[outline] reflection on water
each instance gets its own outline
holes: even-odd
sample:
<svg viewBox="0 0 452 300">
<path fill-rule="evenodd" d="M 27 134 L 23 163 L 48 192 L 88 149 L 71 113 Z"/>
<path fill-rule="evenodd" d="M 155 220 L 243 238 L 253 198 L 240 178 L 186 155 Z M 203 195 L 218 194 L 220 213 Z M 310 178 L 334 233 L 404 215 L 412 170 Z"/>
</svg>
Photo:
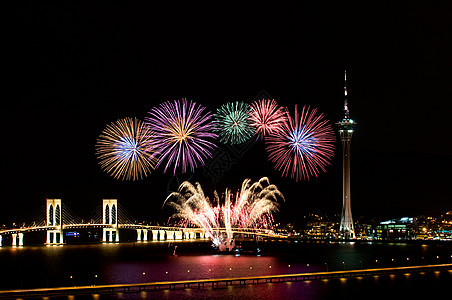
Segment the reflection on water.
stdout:
<svg viewBox="0 0 452 300">
<path fill-rule="evenodd" d="M 216 255 L 212 253 L 208 242 L 178 242 L 178 256 L 171 256 L 167 243 L 150 243 L 134 243 L 83 245 L 68 245 L 61 247 L 48 247 L 42 246 L 18 248 L 4 247 L 0 249 L 1 274 L 0 289 L 4 289 L 120 283 L 130 283 L 175 280 L 235 277 L 366 268 L 452 262 L 452 251 L 450 245 L 390 244 L 358 244 L 301 243 L 293 244 L 283 243 L 265 245 L 263 255 Z M 150 292 L 139 294 L 122 294 L 107 296 L 91 295 L 88 299 L 120 298 L 125 299 L 148 298 L 246 298 L 274 299 L 275 295 L 282 299 L 292 298 L 296 295 L 303 295 L 303 298 L 324 299 L 336 294 L 345 296 L 347 292 L 357 297 L 360 292 L 370 296 L 374 295 L 382 295 L 381 287 L 396 295 L 399 289 L 409 288 L 419 294 L 419 281 L 421 286 L 430 286 L 430 290 L 444 287 L 451 282 L 451 273 L 447 272 L 380 276 L 376 277 L 285 283 L 266 284 L 200 289 L 187 289 L 172 291 Z"/>
</svg>

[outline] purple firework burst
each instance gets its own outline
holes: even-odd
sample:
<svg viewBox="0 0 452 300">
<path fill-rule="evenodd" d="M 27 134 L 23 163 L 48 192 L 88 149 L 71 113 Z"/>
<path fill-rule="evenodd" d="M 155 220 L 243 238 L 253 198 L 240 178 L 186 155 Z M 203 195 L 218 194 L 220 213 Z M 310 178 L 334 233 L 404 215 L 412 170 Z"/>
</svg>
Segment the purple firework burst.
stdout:
<svg viewBox="0 0 452 300">
<path fill-rule="evenodd" d="M 198 165 L 204 165 L 206 159 L 212 157 L 212 150 L 217 146 L 211 141 L 218 136 L 212 132 L 214 126 L 211 121 L 212 115 L 210 112 L 205 112 L 206 108 L 184 98 L 181 100 L 167 101 L 152 109 L 145 121 L 155 133 L 152 143 L 155 152 L 159 157 L 157 167 L 161 164 L 165 163 L 164 172 L 172 167 L 174 175 L 179 166 L 184 174 L 189 169 L 193 172 Z"/>
</svg>

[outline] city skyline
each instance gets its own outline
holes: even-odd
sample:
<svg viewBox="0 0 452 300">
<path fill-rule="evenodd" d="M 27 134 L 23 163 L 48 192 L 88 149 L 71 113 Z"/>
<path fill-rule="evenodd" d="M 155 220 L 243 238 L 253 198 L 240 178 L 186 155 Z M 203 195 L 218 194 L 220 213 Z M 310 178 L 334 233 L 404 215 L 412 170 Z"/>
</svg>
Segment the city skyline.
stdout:
<svg viewBox="0 0 452 300">
<path fill-rule="evenodd" d="M 21 63 L 20 69 L 31 75 L 31 88 L 19 87 L 31 95 L 20 94 L 6 104 L 2 126 L 7 129 L 5 142 L 15 147 L 3 155 L 8 178 L 4 183 L 4 198 L 10 200 L 0 214 L 1 223 L 6 223 L 40 208 L 46 198 L 59 198 L 82 215 L 95 208 L 101 198 L 115 198 L 135 216 L 157 218 L 163 201 L 178 182 L 170 175 L 165 175 L 158 169 L 142 182 L 122 182 L 111 178 L 100 169 L 95 158 L 95 142 L 105 125 L 121 118 L 136 117 L 142 120 L 153 107 L 167 100 L 186 98 L 196 101 L 213 111 L 223 103 L 234 100 L 248 101 L 267 96 L 292 109 L 296 105 L 311 105 L 319 109 L 332 123 L 341 117 L 342 105 L 343 71 L 346 67 L 350 78 L 350 102 L 355 120 L 361 125 L 354 135 L 352 170 L 353 215 L 389 217 L 424 213 L 439 214 L 451 210 L 448 186 L 452 156 L 447 119 L 451 96 L 451 43 L 446 34 L 452 24 L 446 13 L 435 6 L 381 9 L 363 14 L 353 6 L 321 8 L 300 6 L 272 11 L 273 22 L 263 22 L 261 13 L 270 13 L 269 7 L 257 7 L 237 12 L 236 24 L 229 23 L 227 10 L 215 18 L 198 19 L 171 12 L 172 23 L 162 32 L 154 28 L 165 18 L 149 18 L 145 13 L 125 14 L 126 22 L 65 4 L 63 8 L 35 6 L 23 10 L 24 22 L 15 29 L 17 34 L 24 32 L 32 39 L 32 54 Z M 229 186 L 238 188 L 244 179 L 268 176 L 288 199 L 281 209 L 281 219 L 287 222 L 313 209 L 339 213 L 341 208 L 341 181 L 340 144 L 337 136 L 336 155 L 326 173 L 307 181 L 296 182 L 280 176 L 271 166 L 262 142 L 256 142 L 224 173 L 221 182 L 213 183 L 199 168 L 191 179 L 197 179 L 211 191 Z M 17 51 L 13 56 L 19 60 L 25 56 L 25 52 Z M 112 14 L 120 11 L 120 7 L 110 7 Z M 211 31 L 205 30 L 205 22 L 212 24 Z M 301 12 L 299 18 L 292 18 L 295 11 Z M 305 12 L 308 8 L 316 13 L 311 15 Z M 180 176 L 179 181 L 190 177 Z"/>
</svg>

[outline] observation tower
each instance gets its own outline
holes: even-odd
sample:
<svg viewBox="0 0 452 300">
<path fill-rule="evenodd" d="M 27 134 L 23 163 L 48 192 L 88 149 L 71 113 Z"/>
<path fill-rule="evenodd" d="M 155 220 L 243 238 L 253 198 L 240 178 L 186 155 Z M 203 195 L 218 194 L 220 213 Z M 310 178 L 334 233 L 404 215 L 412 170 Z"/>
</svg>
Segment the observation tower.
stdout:
<svg viewBox="0 0 452 300">
<path fill-rule="evenodd" d="M 342 157 L 343 159 L 343 205 L 341 217 L 340 230 L 339 232 L 341 237 L 345 239 L 355 239 L 355 234 L 352 216 L 351 207 L 350 184 L 350 148 L 352 136 L 357 123 L 351 118 L 350 119 L 347 99 L 346 70 L 345 72 L 344 91 L 344 118 L 336 123 L 341 138 L 343 153 Z"/>
</svg>

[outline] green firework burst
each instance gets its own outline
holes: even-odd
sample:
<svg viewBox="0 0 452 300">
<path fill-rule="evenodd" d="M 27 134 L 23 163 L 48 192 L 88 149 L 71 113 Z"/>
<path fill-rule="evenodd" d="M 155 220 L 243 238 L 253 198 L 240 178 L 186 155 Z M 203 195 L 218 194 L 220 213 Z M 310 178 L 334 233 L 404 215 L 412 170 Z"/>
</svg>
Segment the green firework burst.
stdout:
<svg viewBox="0 0 452 300">
<path fill-rule="evenodd" d="M 244 102 L 230 102 L 222 105 L 217 111 L 215 115 L 216 121 L 216 132 L 219 136 L 219 140 L 224 143 L 235 144 L 239 144 L 245 142 L 254 135 L 255 131 L 250 125 L 250 121 L 249 114 L 251 110 L 250 106 Z"/>
</svg>

